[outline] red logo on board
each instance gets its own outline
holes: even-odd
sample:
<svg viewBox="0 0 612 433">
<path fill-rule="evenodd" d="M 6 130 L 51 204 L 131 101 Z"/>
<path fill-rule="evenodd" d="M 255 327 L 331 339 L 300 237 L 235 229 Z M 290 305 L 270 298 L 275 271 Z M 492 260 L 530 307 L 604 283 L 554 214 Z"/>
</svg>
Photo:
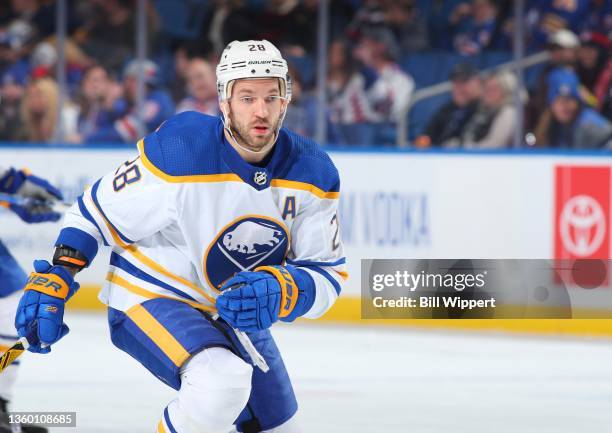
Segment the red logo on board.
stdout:
<svg viewBox="0 0 612 433">
<path fill-rule="evenodd" d="M 601 259 L 606 260 L 610 258 L 610 167 L 594 166 L 557 166 L 555 172 L 556 195 L 555 212 L 555 259 Z"/>
</svg>

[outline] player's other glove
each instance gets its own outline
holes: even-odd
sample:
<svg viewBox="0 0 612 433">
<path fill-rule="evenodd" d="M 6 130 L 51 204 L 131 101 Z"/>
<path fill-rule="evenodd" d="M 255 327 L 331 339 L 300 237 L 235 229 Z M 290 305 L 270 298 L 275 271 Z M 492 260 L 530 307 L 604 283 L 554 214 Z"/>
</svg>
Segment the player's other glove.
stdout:
<svg viewBox="0 0 612 433">
<path fill-rule="evenodd" d="M 17 195 L 26 199 L 23 203 L 11 203 L 5 205 L 18 215 L 22 220 L 28 223 L 35 223 L 51 221 L 56 221 L 61 218 L 61 214 L 52 210 L 52 203 L 58 200 L 63 200 L 63 196 L 61 192 L 45 180 L 31 174 L 25 170 L 16 170 L 12 168 L 0 176 L 0 192 Z"/>
<path fill-rule="evenodd" d="M 221 288 L 222 293 L 217 297 L 216 306 L 220 317 L 233 327 L 246 332 L 253 332 L 269 328 L 274 323 L 278 320 L 290 322 L 306 313 L 313 304 L 315 294 L 314 283 L 311 277 L 304 271 L 293 267 L 271 266 L 263 266 L 252 272 L 243 271 L 228 280 Z"/>
<path fill-rule="evenodd" d="M 50 345 L 56 342 L 69 332 L 69 328 L 63 321 L 65 302 L 79 289 L 79 284 L 74 281 L 72 276 L 68 270 L 61 266 L 53 266 L 45 260 L 35 260 L 34 265 L 35 272 L 31 273 L 18 306 L 15 322 L 15 326 L 20 337 L 27 337 L 30 344 L 28 351 L 39 353 L 47 353 L 51 351 Z"/>
</svg>

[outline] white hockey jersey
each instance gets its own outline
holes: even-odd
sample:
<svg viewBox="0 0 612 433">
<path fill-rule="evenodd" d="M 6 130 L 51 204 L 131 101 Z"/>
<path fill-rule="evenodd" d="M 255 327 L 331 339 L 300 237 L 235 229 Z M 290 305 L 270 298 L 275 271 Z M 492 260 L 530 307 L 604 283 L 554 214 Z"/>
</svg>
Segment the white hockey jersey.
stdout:
<svg viewBox="0 0 612 433">
<path fill-rule="evenodd" d="M 100 244 L 112 245 L 110 267 L 100 299 L 109 306 L 123 311 L 150 298 L 165 297 L 180 300 L 206 311 L 214 311 L 215 299 L 223 282 L 239 271 L 252 270 L 259 266 L 291 264 L 308 272 L 315 282 L 317 297 L 305 317 L 316 318 L 329 309 L 336 299 L 347 276 L 338 223 L 339 175 L 329 157 L 313 142 L 282 129 L 267 166 L 259 167 L 246 163 L 225 139 L 221 119 L 193 112 L 185 112 L 170 118 L 155 132 L 138 142 L 139 154 L 93 184 L 78 200 L 68 213 L 56 244 L 73 247 L 92 260 Z"/>
</svg>

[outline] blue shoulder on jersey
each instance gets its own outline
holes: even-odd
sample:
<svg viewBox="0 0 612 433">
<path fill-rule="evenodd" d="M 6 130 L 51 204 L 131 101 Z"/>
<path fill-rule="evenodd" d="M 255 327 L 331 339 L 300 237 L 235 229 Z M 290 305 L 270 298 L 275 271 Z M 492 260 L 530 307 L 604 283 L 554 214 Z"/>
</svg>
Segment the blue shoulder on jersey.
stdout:
<svg viewBox="0 0 612 433">
<path fill-rule="evenodd" d="M 313 140 L 303 137 L 283 128 L 280 135 L 279 140 L 286 139 L 290 141 L 293 148 L 292 154 L 295 160 L 287 172 L 282 178 L 288 180 L 302 182 L 311 184 L 326 192 L 338 192 L 340 187 L 340 181 L 338 172 L 329 155 L 316 143 Z"/>
<path fill-rule="evenodd" d="M 143 146 L 144 156 L 158 169 L 167 175 L 174 176 L 208 175 L 228 173 L 232 171 L 231 167 L 236 165 L 223 159 L 222 151 L 223 145 L 223 125 L 221 119 L 196 112 L 188 111 L 176 115 L 170 118 L 155 132 L 145 137 Z M 328 155 L 313 141 L 282 128 L 276 146 L 287 151 L 275 152 L 280 157 L 293 159 L 286 164 L 271 160 L 270 165 L 272 178 L 308 183 L 326 192 L 339 192 L 339 176 L 337 170 Z"/>
<path fill-rule="evenodd" d="M 172 116 L 167 120 L 154 132 L 145 137 L 143 146 L 144 156 L 158 169 L 170 176 L 204 175 L 228 172 L 223 166 L 219 155 L 220 141 L 223 126 L 220 118 L 207 115 L 192 111 L 188 111 Z"/>
</svg>

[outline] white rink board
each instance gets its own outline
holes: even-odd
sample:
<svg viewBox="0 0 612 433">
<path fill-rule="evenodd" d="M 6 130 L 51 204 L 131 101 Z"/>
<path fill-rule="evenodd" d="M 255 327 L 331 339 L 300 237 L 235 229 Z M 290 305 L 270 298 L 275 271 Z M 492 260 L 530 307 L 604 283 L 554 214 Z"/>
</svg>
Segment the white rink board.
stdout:
<svg viewBox="0 0 612 433">
<path fill-rule="evenodd" d="M 360 258 L 549 258 L 553 257 L 554 167 L 559 164 L 611 166 L 612 157 L 539 155 L 411 153 L 361 153 L 340 152 L 331 154 L 341 174 L 341 225 L 351 277 L 345 293 L 357 295 L 359 291 Z M 26 167 L 61 187 L 69 201 L 73 201 L 85 186 L 134 156 L 136 149 L 27 148 L 0 148 L 0 165 L 5 166 Z M 61 224 L 26 225 L 8 212 L 0 210 L 0 237 L 27 270 L 33 258 L 50 258 L 54 241 Z M 108 251 L 104 251 L 92 267 L 81 274 L 79 279 L 82 284 L 101 284 L 106 271 Z"/>
</svg>

